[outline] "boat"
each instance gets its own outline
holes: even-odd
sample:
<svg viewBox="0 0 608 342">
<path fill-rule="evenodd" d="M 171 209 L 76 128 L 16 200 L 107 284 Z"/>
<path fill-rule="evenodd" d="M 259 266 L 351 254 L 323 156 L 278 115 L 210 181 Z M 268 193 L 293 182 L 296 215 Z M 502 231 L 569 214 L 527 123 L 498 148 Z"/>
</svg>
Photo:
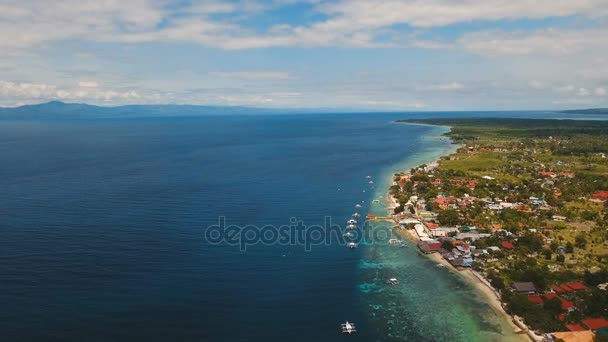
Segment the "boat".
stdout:
<svg viewBox="0 0 608 342">
<path fill-rule="evenodd" d="M 391 278 L 386 281 L 386 284 L 391 285 L 398 285 L 399 283 L 398 279 L 396 278 Z"/>
<path fill-rule="evenodd" d="M 351 219 L 346 222 L 349 224 L 357 224 L 357 221 L 353 219 Z"/>
<path fill-rule="evenodd" d="M 350 334 L 356 332 L 356 329 L 355 324 L 347 321 L 345 323 L 341 324 L 342 332 Z"/>
<path fill-rule="evenodd" d="M 400 245 L 401 243 L 401 241 L 397 239 L 393 238 L 392 237 L 389 241 L 389 244 L 392 245 Z"/>
<path fill-rule="evenodd" d="M 357 225 L 353 224 L 348 224 L 346 228 L 349 229 L 357 229 Z"/>
<path fill-rule="evenodd" d="M 357 243 L 353 242 L 349 242 L 347 245 L 348 248 L 353 249 L 357 248 L 358 247 Z"/>
<path fill-rule="evenodd" d="M 372 177 L 368 175 L 369 176 L 366 176 L 367 179 L 371 179 Z"/>
<path fill-rule="evenodd" d="M 360 208 L 363 207 L 359 204 L 356 204 L 355 206 L 356 208 Z"/>
<path fill-rule="evenodd" d="M 372 201 L 373 204 L 377 204 L 381 202 L 377 199 L 376 199 Z"/>
<path fill-rule="evenodd" d="M 353 212 L 352 217 L 356 218 L 360 217 L 360 214 L 358 213 L 354 213 Z"/>
<path fill-rule="evenodd" d="M 352 238 L 354 235 L 352 232 L 347 232 L 342 235 L 345 237 Z"/>
<path fill-rule="evenodd" d="M 374 184 L 374 182 L 370 180 L 368 183 L 370 184 Z"/>
</svg>

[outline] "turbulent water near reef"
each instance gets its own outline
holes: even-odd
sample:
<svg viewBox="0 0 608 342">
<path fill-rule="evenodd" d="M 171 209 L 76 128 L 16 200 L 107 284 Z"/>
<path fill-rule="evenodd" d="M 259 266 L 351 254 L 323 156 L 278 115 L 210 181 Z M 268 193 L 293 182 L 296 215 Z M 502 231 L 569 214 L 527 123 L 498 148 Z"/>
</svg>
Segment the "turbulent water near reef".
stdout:
<svg viewBox="0 0 608 342">
<path fill-rule="evenodd" d="M 237 341 L 264 340 L 279 341 L 390 340 L 431 341 L 508 340 L 507 324 L 483 302 L 470 285 L 416 253 L 414 248 L 396 248 L 371 242 L 352 251 L 335 241 L 313 245 L 308 252 L 303 245 L 259 242 L 242 250 L 236 245 L 206 243 L 205 231 L 223 216 L 229 225 L 287 225 L 295 219 L 307 225 L 323 225 L 326 217 L 342 227 L 360 202 L 362 217 L 370 211 L 385 215 L 384 203 L 371 204 L 371 200 L 385 197 L 391 174 L 446 154 L 454 147 L 441 135 L 446 128 L 393 123 L 404 115 L 394 114 L 231 116 L 180 118 L 20 121 L 0 121 L 0 325 L 4 341 L 60 340 L 65 341 Z M 338 325 L 347 320 L 357 323 L 358 333 L 352 336 L 342 336 Z M 402 284 L 387 289 L 383 281 L 388 276 L 397 276 Z M 382 229 L 380 224 L 365 229 Z"/>
</svg>

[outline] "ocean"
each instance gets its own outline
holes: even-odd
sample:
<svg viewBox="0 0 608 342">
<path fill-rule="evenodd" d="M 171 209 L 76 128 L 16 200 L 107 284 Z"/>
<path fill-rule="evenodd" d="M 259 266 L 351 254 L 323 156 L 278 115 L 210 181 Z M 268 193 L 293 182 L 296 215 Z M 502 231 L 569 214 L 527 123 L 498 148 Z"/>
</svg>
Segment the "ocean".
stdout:
<svg viewBox="0 0 608 342">
<path fill-rule="evenodd" d="M 396 248 L 386 244 L 391 228 L 383 223 L 364 227 L 362 231 L 389 234 L 383 239 L 362 241 L 356 250 L 346 248 L 338 235 L 353 212 L 386 214 L 385 196 L 392 174 L 435 159 L 455 148 L 442 136 L 447 128 L 393 123 L 401 114 L 212 116 L 207 117 L 20 121 L 0 121 L 0 332 L 3 341 L 349 341 L 509 341 L 511 337 L 506 322 L 481 299 L 469 284 L 410 248 Z M 342 335 L 339 325 L 347 320 L 356 323 L 358 332 L 352 336 Z M 304 242 L 287 235 L 299 223 L 306 227 Z M 383 282 L 393 276 L 400 278 L 400 285 L 388 287 Z M 229 236 L 227 226 L 242 236 Z"/>
</svg>

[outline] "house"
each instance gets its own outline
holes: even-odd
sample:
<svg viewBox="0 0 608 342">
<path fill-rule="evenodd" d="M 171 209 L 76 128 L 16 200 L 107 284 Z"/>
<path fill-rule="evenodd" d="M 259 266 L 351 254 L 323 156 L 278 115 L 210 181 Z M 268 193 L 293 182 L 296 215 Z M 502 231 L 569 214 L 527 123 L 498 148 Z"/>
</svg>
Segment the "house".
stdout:
<svg viewBox="0 0 608 342">
<path fill-rule="evenodd" d="M 556 298 L 561 301 L 561 306 L 562 310 L 570 310 L 574 308 L 574 303 L 565 299 L 562 297 L 550 292 L 551 293 L 546 293 L 542 296 L 547 300 L 554 298 Z"/>
<path fill-rule="evenodd" d="M 428 254 L 431 253 L 438 252 L 441 248 L 442 243 L 436 240 L 420 240 L 417 245 L 421 251 Z"/>
<path fill-rule="evenodd" d="M 500 250 L 500 248 L 496 246 L 489 246 L 491 247 L 487 247 L 487 250 L 491 252 L 499 252 Z"/>
<path fill-rule="evenodd" d="M 534 284 L 531 282 L 515 282 L 511 284 L 511 288 L 514 292 L 531 294 L 536 293 L 536 289 Z"/>
<path fill-rule="evenodd" d="M 566 328 L 571 331 L 583 331 L 588 330 L 581 325 L 577 323 L 572 323 L 570 324 L 566 324 Z"/>
<path fill-rule="evenodd" d="M 592 330 L 596 330 L 608 327 L 608 321 L 604 318 L 588 318 L 582 320 L 583 325 Z"/>
<path fill-rule="evenodd" d="M 608 200 L 608 191 L 604 190 L 605 191 L 599 191 L 591 195 L 592 199 L 600 201 L 604 201 Z"/>
<path fill-rule="evenodd" d="M 595 334 L 590 331 L 586 330 L 584 331 L 580 331 L 558 332 L 554 332 L 548 335 L 552 338 L 545 341 L 549 342 L 553 342 L 559 340 L 566 342 L 591 342 L 595 339 Z"/>
<path fill-rule="evenodd" d="M 567 218 L 565 216 L 553 215 L 552 218 L 553 221 L 557 221 L 562 222 L 566 221 Z"/>
<path fill-rule="evenodd" d="M 570 282 L 563 285 L 567 285 L 567 286 L 575 291 L 577 291 L 586 290 L 587 288 L 585 285 L 579 282 Z"/>
<path fill-rule="evenodd" d="M 502 241 L 501 245 L 504 249 L 511 250 L 515 248 L 513 244 L 511 242 L 507 241 Z"/>
</svg>

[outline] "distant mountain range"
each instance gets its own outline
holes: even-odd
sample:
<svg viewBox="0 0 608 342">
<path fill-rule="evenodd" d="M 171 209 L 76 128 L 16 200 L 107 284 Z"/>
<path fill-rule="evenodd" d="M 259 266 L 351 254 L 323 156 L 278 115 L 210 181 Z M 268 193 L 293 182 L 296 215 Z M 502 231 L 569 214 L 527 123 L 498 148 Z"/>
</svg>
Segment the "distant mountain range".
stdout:
<svg viewBox="0 0 608 342">
<path fill-rule="evenodd" d="M 608 114 L 608 108 L 594 108 L 590 109 L 584 109 L 568 110 L 562 111 L 563 113 L 574 114 Z"/>
<path fill-rule="evenodd" d="M 52 101 L 47 103 L 14 107 L 0 107 L 0 119 L 31 119 L 54 118 L 115 118 L 148 117 L 193 116 L 232 114 L 267 114 L 300 113 L 339 112 L 337 111 L 318 109 L 283 109 L 230 106 L 177 105 L 130 105 L 110 107 L 71 103 L 66 103 L 59 101 Z"/>
</svg>

